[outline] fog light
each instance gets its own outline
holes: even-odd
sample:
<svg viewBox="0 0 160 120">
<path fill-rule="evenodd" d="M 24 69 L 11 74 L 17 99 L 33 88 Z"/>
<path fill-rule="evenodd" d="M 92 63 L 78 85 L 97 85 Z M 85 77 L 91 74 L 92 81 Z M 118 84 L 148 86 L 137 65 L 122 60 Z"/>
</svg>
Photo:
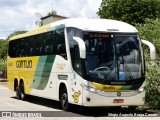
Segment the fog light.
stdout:
<svg viewBox="0 0 160 120">
<path fill-rule="evenodd" d="M 143 87 L 142 87 L 138 89 L 138 92 L 142 92 L 146 89 Z"/>
<path fill-rule="evenodd" d="M 88 97 L 86 99 L 89 103 L 91 99 Z"/>
</svg>

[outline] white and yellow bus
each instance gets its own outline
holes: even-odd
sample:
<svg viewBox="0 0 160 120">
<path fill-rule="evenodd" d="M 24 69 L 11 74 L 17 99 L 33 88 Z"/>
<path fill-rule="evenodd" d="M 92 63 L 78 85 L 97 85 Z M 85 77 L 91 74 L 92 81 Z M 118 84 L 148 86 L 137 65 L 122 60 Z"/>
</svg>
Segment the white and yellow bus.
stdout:
<svg viewBox="0 0 160 120">
<path fill-rule="evenodd" d="M 60 101 L 64 110 L 68 110 L 71 104 L 94 107 L 97 106 L 101 107 L 108 106 L 134 106 L 143 105 L 145 101 L 145 72 L 144 59 L 141 41 L 136 28 L 126 23 L 114 20 L 98 19 L 85 19 L 76 18 L 72 19 L 67 19 L 59 21 L 37 28 L 37 29 L 11 38 L 9 42 L 7 66 L 8 84 L 9 89 L 15 91 L 18 99 L 24 100 L 27 94 Z"/>
</svg>

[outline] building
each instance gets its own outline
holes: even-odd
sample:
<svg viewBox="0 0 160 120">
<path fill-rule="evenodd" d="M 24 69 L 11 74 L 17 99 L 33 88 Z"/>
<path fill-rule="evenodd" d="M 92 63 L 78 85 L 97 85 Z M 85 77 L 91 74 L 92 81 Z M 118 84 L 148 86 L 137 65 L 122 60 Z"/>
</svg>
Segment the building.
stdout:
<svg viewBox="0 0 160 120">
<path fill-rule="evenodd" d="M 42 26 L 47 24 L 60 20 L 68 18 L 63 16 L 62 16 L 51 13 L 48 14 L 48 15 L 41 18 L 42 22 L 42 24 L 41 22 Z"/>
</svg>

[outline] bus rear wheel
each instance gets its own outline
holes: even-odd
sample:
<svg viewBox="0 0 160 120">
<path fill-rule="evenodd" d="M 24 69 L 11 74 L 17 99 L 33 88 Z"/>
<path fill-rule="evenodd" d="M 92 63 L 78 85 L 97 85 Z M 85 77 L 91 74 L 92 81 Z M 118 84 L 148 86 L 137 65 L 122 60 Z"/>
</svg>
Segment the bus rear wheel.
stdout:
<svg viewBox="0 0 160 120">
<path fill-rule="evenodd" d="M 64 88 L 61 93 L 60 98 L 61 103 L 63 111 L 64 110 L 65 111 L 69 111 L 70 107 L 70 105 L 68 101 L 68 96 L 66 88 Z"/>
<path fill-rule="evenodd" d="M 26 95 L 24 91 L 24 84 L 25 83 L 21 82 L 20 87 L 20 92 L 21 100 L 24 100 L 22 101 L 26 100 Z"/>
<path fill-rule="evenodd" d="M 19 86 L 17 86 L 16 89 L 16 96 L 19 101 L 21 98 L 21 91 Z"/>
</svg>

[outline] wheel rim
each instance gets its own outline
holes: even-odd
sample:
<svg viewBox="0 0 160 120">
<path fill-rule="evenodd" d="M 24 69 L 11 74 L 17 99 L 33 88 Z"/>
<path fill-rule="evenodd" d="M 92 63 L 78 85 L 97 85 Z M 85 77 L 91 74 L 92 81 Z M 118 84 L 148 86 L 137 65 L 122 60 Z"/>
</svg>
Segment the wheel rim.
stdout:
<svg viewBox="0 0 160 120">
<path fill-rule="evenodd" d="M 21 97 L 23 100 L 25 95 L 24 92 L 24 84 L 22 82 L 21 87 Z"/>
<path fill-rule="evenodd" d="M 63 109 L 64 108 L 66 108 L 68 103 L 68 101 L 67 94 L 65 93 L 63 93 L 61 99 Z"/>
<path fill-rule="evenodd" d="M 23 92 L 21 92 L 21 98 L 25 98 L 23 97 L 25 96 Z"/>
<path fill-rule="evenodd" d="M 16 93 L 17 99 L 20 99 L 20 94 L 19 87 L 16 88 Z"/>
</svg>

